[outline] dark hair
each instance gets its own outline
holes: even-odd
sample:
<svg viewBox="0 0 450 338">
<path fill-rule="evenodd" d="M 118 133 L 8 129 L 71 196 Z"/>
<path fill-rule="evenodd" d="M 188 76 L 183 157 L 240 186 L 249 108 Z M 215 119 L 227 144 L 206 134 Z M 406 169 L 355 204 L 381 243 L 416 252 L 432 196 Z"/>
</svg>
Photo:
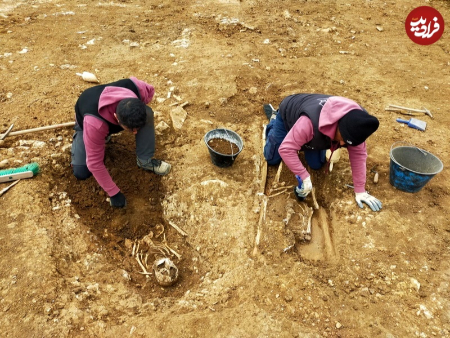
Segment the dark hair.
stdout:
<svg viewBox="0 0 450 338">
<path fill-rule="evenodd" d="M 143 102 L 136 98 L 128 98 L 120 101 L 117 107 L 116 112 L 119 123 L 130 129 L 138 129 L 142 127 L 146 124 L 147 116 L 146 110 L 146 106 Z"/>
</svg>

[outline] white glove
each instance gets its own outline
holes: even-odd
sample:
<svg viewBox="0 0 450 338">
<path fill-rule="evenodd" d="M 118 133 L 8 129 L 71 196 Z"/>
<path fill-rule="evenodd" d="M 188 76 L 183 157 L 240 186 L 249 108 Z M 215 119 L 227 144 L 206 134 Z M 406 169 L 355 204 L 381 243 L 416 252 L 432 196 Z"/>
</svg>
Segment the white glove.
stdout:
<svg viewBox="0 0 450 338">
<path fill-rule="evenodd" d="M 303 189 L 304 193 L 309 194 L 312 190 L 312 184 L 310 176 L 306 178 L 303 182 Z"/>
<path fill-rule="evenodd" d="M 304 180 L 302 181 L 300 177 L 297 174 L 296 177 L 299 184 L 299 186 L 295 187 L 295 192 L 298 198 L 305 198 L 312 190 L 312 184 L 310 176 L 309 176 Z M 300 183 L 301 181 L 301 185 Z"/>
<path fill-rule="evenodd" d="M 382 203 L 376 198 L 367 193 L 368 192 L 364 192 L 362 193 L 355 193 L 355 199 L 357 203 L 360 208 L 363 208 L 363 203 L 365 203 L 374 211 L 378 211 L 382 209 Z"/>
</svg>

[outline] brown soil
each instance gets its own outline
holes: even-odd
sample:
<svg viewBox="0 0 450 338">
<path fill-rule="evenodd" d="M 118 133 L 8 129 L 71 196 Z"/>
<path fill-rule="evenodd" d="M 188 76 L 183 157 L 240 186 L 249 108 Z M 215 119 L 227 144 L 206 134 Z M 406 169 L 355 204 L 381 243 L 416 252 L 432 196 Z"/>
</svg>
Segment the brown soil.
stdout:
<svg viewBox="0 0 450 338">
<path fill-rule="evenodd" d="M 105 164 L 128 200 L 126 209 L 112 209 L 95 180 L 77 181 L 70 171 L 71 128 L 65 128 L 7 137 L 0 151 L 2 168 L 14 168 L 36 160 L 42 171 L 32 179 L 24 179 L 0 197 L 0 337 L 446 337 L 450 336 L 450 217 L 449 157 L 450 40 L 447 30 L 434 45 L 420 46 L 408 40 L 403 23 L 410 10 L 423 4 L 435 7 L 450 23 L 449 1 L 282 1 L 192 0 L 151 2 L 140 0 L 100 1 L 51 0 L 35 1 L 3 0 L 0 5 L 0 128 L 4 131 L 14 122 L 14 131 L 73 121 L 73 107 L 79 94 L 91 85 L 75 73 L 93 72 L 103 84 L 133 75 L 154 85 L 157 93 L 150 105 L 155 112 L 157 129 L 157 157 L 172 163 L 172 173 L 162 178 L 136 167 L 134 137 L 129 132 L 114 136 L 107 146 Z M 311 219 L 312 240 L 303 240 L 313 196 L 299 204 L 291 191 L 296 179 L 286 167 L 269 167 L 266 176 L 262 154 L 262 133 L 267 120 L 262 108 L 268 102 L 276 109 L 283 98 L 298 91 L 348 96 L 380 119 L 380 128 L 368 141 L 367 169 L 377 166 L 380 181 L 376 185 L 368 169 L 367 190 L 383 202 L 381 213 L 358 208 L 354 199 L 348 153 L 344 150 L 331 173 L 310 171 L 319 208 Z M 417 194 L 402 192 L 389 183 L 389 154 L 392 144 L 411 143 L 441 158 L 445 167 Z M 202 138 L 208 130 L 221 127 L 237 131 L 246 145 L 231 168 L 214 167 Z M 171 287 L 161 287 L 152 275 L 144 275 L 132 251 L 138 251 L 150 271 L 155 258 L 170 257 L 179 269 L 179 280 Z M 425 133 L 396 122 L 399 113 L 384 111 L 388 104 L 430 109 L 434 117 L 416 116 L 428 123 Z"/>
<path fill-rule="evenodd" d="M 227 155 L 232 155 L 236 154 L 239 150 L 239 148 L 235 143 L 219 138 L 214 138 L 208 141 L 208 145 L 216 152 L 220 154 Z"/>
</svg>

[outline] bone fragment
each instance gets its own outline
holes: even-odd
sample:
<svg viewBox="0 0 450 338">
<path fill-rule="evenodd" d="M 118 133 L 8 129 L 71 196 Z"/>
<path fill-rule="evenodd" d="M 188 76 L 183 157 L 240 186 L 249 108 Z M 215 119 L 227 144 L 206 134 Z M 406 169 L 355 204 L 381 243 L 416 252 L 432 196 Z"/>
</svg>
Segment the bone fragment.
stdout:
<svg viewBox="0 0 450 338">
<path fill-rule="evenodd" d="M 166 244 L 165 243 L 166 248 L 179 259 L 181 259 L 181 255 L 171 248 Z"/>
<path fill-rule="evenodd" d="M 187 233 L 180 228 L 175 224 L 173 222 L 169 221 L 169 224 L 175 229 L 183 236 L 187 236 Z"/>
<path fill-rule="evenodd" d="M 294 211 L 292 200 L 289 200 L 286 204 L 286 205 L 285 209 L 287 214 L 285 219 L 283 220 L 286 226 L 287 226 L 292 216 L 295 212 L 295 209 Z"/>
<path fill-rule="evenodd" d="M 284 253 L 288 251 L 292 248 L 294 247 L 295 243 L 291 245 L 290 245 L 283 250 Z"/>
<path fill-rule="evenodd" d="M 310 241 L 312 237 L 311 234 L 312 219 L 314 211 L 313 208 L 309 208 L 310 210 L 308 217 L 307 227 L 306 231 L 303 232 L 304 238 L 306 241 Z"/>
<path fill-rule="evenodd" d="M 379 177 L 379 175 L 377 171 L 374 176 L 374 183 L 378 183 Z"/>
<path fill-rule="evenodd" d="M 165 235 L 165 233 L 163 239 L 163 244 L 166 250 L 167 250 L 173 254 L 179 259 L 181 259 L 181 255 L 179 254 L 174 250 L 168 246 L 167 241 Z"/>
<path fill-rule="evenodd" d="M 282 170 L 283 166 L 283 162 L 280 162 L 277 172 L 277 173 L 272 184 L 272 188 L 274 188 L 278 185 Z"/>
<path fill-rule="evenodd" d="M 294 187 L 295 187 L 295 185 L 291 185 L 289 186 L 283 186 L 271 189 L 273 190 L 271 191 L 277 191 L 285 189 L 290 189 Z"/>
<path fill-rule="evenodd" d="M 136 250 L 136 244 L 137 246 L 136 242 L 136 240 L 133 244 L 132 251 L 132 256 L 134 257 Z"/>
<path fill-rule="evenodd" d="M 277 193 L 273 194 L 272 194 L 268 196 L 269 198 L 274 197 L 287 192 L 287 188 L 284 189 L 286 190 L 283 190 Z"/>
<path fill-rule="evenodd" d="M 152 273 L 148 271 L 147 271 L 145 267 L 141 261 L 141 259 L 142 253 L 137 253 L 135 257 L 136 260 L 143 271 L 142 273 L 146 275 L 147 278 L 149 278 L 148 274 L 149 275 L 153 274 Z"/>
</svg>

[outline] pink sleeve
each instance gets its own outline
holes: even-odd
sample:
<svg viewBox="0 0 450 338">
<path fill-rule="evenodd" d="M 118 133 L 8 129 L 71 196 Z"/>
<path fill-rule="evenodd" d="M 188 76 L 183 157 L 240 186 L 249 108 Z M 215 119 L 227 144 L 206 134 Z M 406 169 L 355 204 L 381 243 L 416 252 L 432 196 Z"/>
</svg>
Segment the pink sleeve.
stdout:
<svg viewBox="0 0 450 338">
<path fill-rule="evenodd" d="M 354 192 L 357 193 L 365 192 L 366 174 L 366 163 L 367 155 L 366 144 L 365 142 L 357 146 L 348 146 L 348 150 L 350 163 L 351 167 L 354 187 Z"/>
<path fill-rule="evenodd" d="M 154 95 L 155 90 L 153 86 L 145 82 L 140 80 L 135 77 L 131 77 L 130 79 L 131 79 L 138 89 L 141 97 L 141 100 L 146 104 L 148 104 L 152 99 Z"/>
<path fill-rule="evenodd" d="M 93 116 L 85 116 L 83 124 L 83 138 L 86 150 L 86 163 L 89 170 L 91 172 L 98 183 L 109 196 L 113 196 L 119 192 L 120 190 L 114 182 L 104 164 L 105 146 L 105 139 L 108 134 L 108 125 L 103 121 Z"/>
<path fill-rule="evenodd" d="M 305 116 L 301 116 L 288 133 L 281 144 L 279 149 L 279 153 L 284 162 L 293 173 L 300 176 L 302 180 L 303 180 L 310 176 L 306 169 L 299 159 L 298 152 L 304 144 L 308 143 L 313 137 L 313 128 L 311 120 Z"/>
</svg>

